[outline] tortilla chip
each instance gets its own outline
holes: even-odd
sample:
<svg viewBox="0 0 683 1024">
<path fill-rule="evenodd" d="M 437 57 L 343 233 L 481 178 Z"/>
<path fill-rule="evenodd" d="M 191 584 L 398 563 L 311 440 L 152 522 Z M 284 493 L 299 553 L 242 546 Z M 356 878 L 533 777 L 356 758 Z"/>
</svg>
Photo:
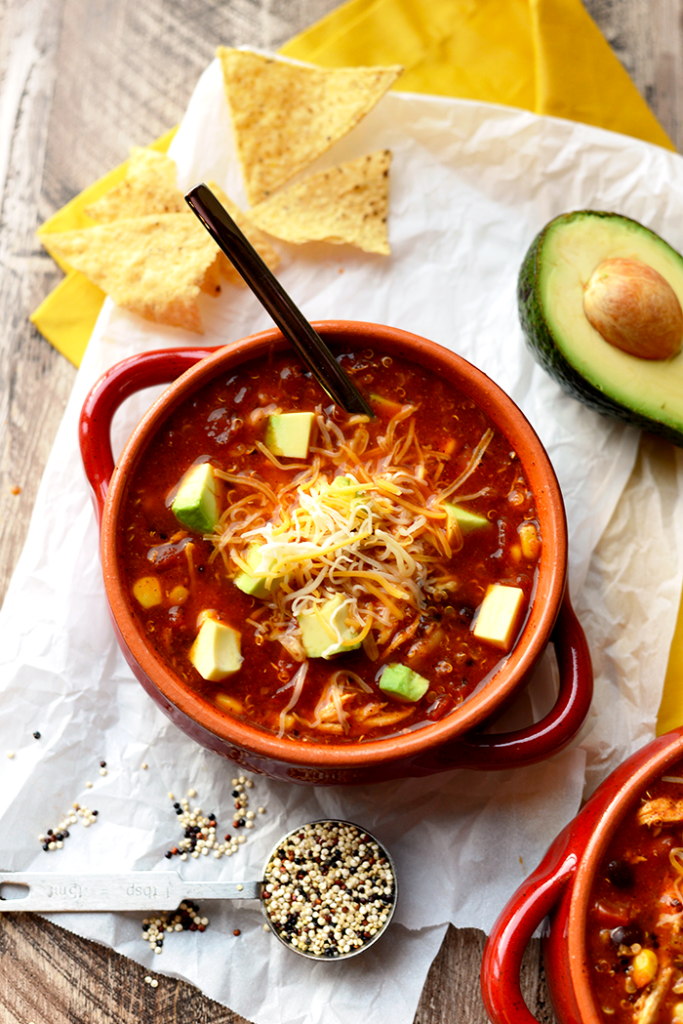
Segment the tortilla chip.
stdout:
<svg viewBox="0 0 683 1024">
<path fill-rule="evenodd" d="M 280 262 L 279 256 L 263 233 L 253 224 L 249 218 L 223 191 L 215 182 L 207 182 L 208 186 L 270 269 L 274 270 Z M 222 274 L 230 283 L 247 287 L 246 283 L 227 256 L 221 250 L 218 257 L 218 262 Z"/>
<path fill-rule="evenodd" d="M 98 286 L 119 305 L 147 319 L 201 333 L 203 329 L 197 298 L 203 288 L 215 294 L 218 283 L 217 258 L 218 248 L 199 221 L 184 212 L 117 221 L 83 230 L 40 234 L 41 240 L 51 255 L 60 257 Z"/>
<path fill-rule="evenodd" d="M 221 61 L 226 95 L 231 114 L 237 149 L 249 202 L 255 204 L 265 199 L 278 187 L 289 180 L 353 128 L 375 105 L 403 71 L 400 66 L 327 69 L 295 64 L 245 51 L 221 47 L 216 51 Z"/>
<path fill-rule="evenodd" d="M 387 255 L 390 251 L 387 233 L 388 201 L 388 178 L 391 156 L 390 150 L 382 150 L 310 176 L 251 209 L 248 215 L 259 228 L 276 237 L 295 244 L 316 241 L 355 245 L 365 251 Z"/>
<path fill-rule="evenodd" d="M 132 147 L 125 179 L 96 202 L 85 208 L 86 214 L 97 223 L 110 223 L 116 220 L 141 217 L 154 214 L 180 213 L 188 210 L 183 194 L 177 187 L 177 175 L 175 162 L 165 154 L 155 150 L 139 147 Z"/>
</svg>

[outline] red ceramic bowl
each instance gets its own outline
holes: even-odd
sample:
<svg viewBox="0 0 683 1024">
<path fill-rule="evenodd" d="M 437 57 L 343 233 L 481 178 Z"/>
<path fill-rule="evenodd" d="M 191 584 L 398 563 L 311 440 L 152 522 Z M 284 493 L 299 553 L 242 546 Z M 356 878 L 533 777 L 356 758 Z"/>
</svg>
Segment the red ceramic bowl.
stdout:
<svg viewBox="0 0 683 1024">
<path fill-rule="evenodd" d="M 131 668 L 146 690 L 178 726 L 203 745 L 253 771 L 299 782 L 321 784 L 358 783 L 425 774 L 457 767 L 496 769 L 535 763 L 558 751 L 572 739 L 587 713 L 592 694 L 592 671 L 585 638 L 566 595 L 567 535 L 562 498 L 552 466 L 536 434 L 515 404 L 486 376 L 462 358 L 421 337 L 388 327 L 343 321 L 327 321 L 314 325 L 333 351 L 363 346 L 406 357 L 446 378 L 476 401 L 508 438 L 520 459 L 535 496 L 543 543 L 537 586 L 530 614 L 513 652 L 488 683 L 443 720 L 407 734 L 358 744 L 332 745 L 303 743 L 276 736 L 226 716 L 201 699 L 172 673 L 141 635 L 124 598 L 116 554 L 117 520 L 128 478 L 145 446 L 172 410 L 219 373 L 287 346 L 277 329 L 266 331 L 219 349 L 168 350 L 137 356 L 118 364 L 101 378 L 85 401 L 80 424 L 81 451 L 101 526 L 101 553 L 106 593 L 119 642 Z M 532 727 L 503 735 L 482 734 L 527 682 L 530 673 L 551 638 L 555 645 L 561 680 L 557 703 L 544 719 Z M 109 439 L 112 416 L 123 400 L 138 389 L 173 382 L 137 425 L 115 468 Z"/>
<path fill-rule="evenodd" d="M 603 782 L 578 815 L 556 838 L 540 865 L 512 897 L 496 922 L 485 947 L 481 972 L 482 994 L 491 1024 L 535 1024 L 535 1019 L 526 1006 L 520 991 L 519 974 L 523 953 L 534 932 L 547 916 L 542 940 L 547 981 L 554 1010 L 561 1024 L 604 1024 L 596 1010 L 589 981 L 591 971 L 585 941 L 590 895 L 594 878 L 610 840 L 647 786 L 683 757 L 683 727 L 654 740 L 628 759 Z"/>
</svg>

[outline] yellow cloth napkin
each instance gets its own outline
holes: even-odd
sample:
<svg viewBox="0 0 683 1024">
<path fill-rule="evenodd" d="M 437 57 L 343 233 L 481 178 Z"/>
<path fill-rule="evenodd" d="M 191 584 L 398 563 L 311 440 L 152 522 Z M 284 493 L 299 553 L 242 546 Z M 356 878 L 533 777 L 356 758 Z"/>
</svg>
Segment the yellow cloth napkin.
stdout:
<svg viewBox="0 0 683 1024">
<path fill-rule="evenodd" d="M 282 54 L 331 67 L 367 63 L 401 63 L 405 69 L 395 88 L 505 104 L 592 124 L 674 148 L 579 0 L 350 0 L 282 47 Z"/>
<path fill-rule="evenodd" d="M 282 47 L 285 55 L 327 66 L 399 63 L 406 69 L 396 86 L 401 89 L 506 104 L 596 125 L 670 148 L 674 148 L 579 0 L 350 0 Z M 74 364 L 78 366 L 105 296 L 80 273 L 65 268 L 67 275 L 30 318 L 40 332 Z M 87 225 L 84 208 L 119 182 L 125 174 L 125 163 L 81 193 L 43 225 L 46 230 L 66 230 Z M 679 684 L 683 662 L 683 605 L 671 654 L 658 726 L 660 732 L 681 723 Z M 173 135 L 172 130 L 152 145 L 165 151 Z"/>
<path fill-rule="evenodd" d="M 31 321 L 48 341 L 75 365 L 79 365 L 105 298 L 104 293 L 79 272 L 60 264 L 66 275 L 34 312 L 30 317 Z M 114 187 L 125 177 L 127 165 L 126 161 L 89 186 L 47 220 L 41 230 L 56 232 L 81 229 L 94 224 L 84 212 L 85 208 Z M 149 146 L 165 153 L 177 129 L 173 128 Z"/>
</svg>

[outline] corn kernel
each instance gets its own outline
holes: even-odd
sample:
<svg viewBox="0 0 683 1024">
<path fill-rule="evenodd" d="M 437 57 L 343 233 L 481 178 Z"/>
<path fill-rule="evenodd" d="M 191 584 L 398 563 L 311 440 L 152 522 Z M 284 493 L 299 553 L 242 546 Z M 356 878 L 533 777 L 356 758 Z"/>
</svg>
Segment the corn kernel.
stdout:
<svg viewBox="0 0 683 1024">
<path fill-rule="evenodd" d="M 524 523 L 518 530 L 520 539 L 522 552 L 525 558 L 531 560 L 536 560 L 539 554 L 541 545 L 534 523 Z"/>
<path fill-rule="evenodd" d="M 241 701 L 225 693 L 219 693 L 215 695 L 216 703 L 224 710 L 235 715 L 243 713 L 243 705 Z"/>
<path fill-rule="evenodd" d="M 177 585 L 173 587 L 168 596 L 172 603 L 176 605 L 181 605 L 189 598 L 189 590 L 185 587 L 181 585 Z"/>
<path fill-rule="evenodd" d="M 680 1024 L 680 1022 L 683 1022 L 683 1002 L 677 1002 L 672 1009 L 672 1024 Z"/>
<path fill-rule="evenodd" d="M 656 975 L 658 967 L 658 959 L 656 953 L 651 949 L 644 949 L 634 957 L 632 965 L 632 977 L 635 984 L 639 989 L 650 983 Z"/>
<path fill-rule="evenodd" d="M 520 544 L 512 544 L 509 550 L 509 553 L 512 560 L 518 563 L 521 559 L 522 555 L 522 550 Z"/>
<path fill-rule="evenodd" d="M 133 585 L 133 594 L 138 602 L 145 608 L 150 608 L 162 603 L 162 591 L 160 583 L 157 577 L 151 576 L 138 578 Z"/>
</svg>

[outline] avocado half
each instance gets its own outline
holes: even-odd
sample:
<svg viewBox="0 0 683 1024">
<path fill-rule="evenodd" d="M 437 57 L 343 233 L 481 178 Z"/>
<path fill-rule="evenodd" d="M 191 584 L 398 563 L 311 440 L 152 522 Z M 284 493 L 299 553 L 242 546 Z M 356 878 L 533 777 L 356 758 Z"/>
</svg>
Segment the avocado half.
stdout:
<svg viewBox="0 0 683 1024">
<path fill-rule="evenodd" d="M 561 215 L 548 223 L 533 241 L 521 265 L 518 282 L 518 309 L 523 332 L 533 356 L 566 392 L 593 409 L 665 437 L 676 445 L 683 446 L 683 351 L 668 360 L 649 360 L 628 354 L 607 343 L 587 319 L 583 307 L 584 288 L 598 264 L 609 258 L 636 259 L 656 269 L 669 283 L 683 307 L 683 257 L 655 233 L 634 220 L 616 213 L 596 211 L 578 211 Z"/>
</svg>

